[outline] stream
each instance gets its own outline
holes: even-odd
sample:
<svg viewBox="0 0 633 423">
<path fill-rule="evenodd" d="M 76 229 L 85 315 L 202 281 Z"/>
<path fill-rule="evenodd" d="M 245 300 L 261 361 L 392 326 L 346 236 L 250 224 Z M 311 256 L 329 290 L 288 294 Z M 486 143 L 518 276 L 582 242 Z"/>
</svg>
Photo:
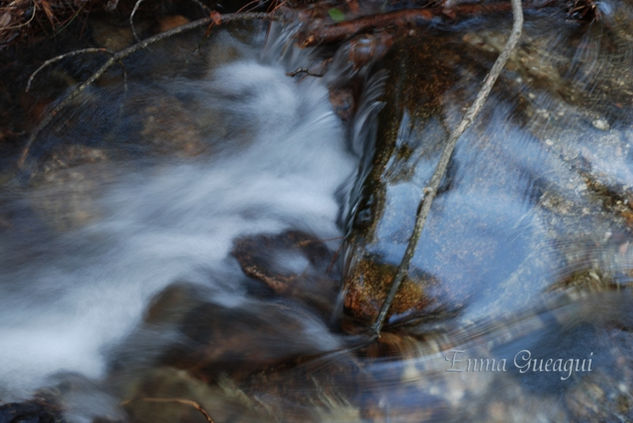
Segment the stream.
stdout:
<svg viewBox="0 0 633 423">
<path fill-rule="evenodd" d="M 470 21 L 451 30 L 430 27 L 397 40 L 389 54 L 353 71 L 338 56 L 323 77 L 286 74 L 322 58 L 323 50 L 296 48 L 288 30 L 257 24 L 218 29 L 206 43 L 198 43 L 199 33 L 171 39 L 125 60 L 126 84 L 116 67 L 66 107 L 34 143 L 25 169 L 0 182 L 0 422 L 37 421 L 100 422 L 203 422 L 207 414 L 219 422 L 628 421 L 633 419 L 633 301 L 629 286 L 633 277 L 633 57 L 631 50 L 633 8 L 625 1 L 604 1 L 604 20 L 584 26 L 569 21 L 554 31 L 556 15 L 534 13 L 527 16 L 522 45 L 507 66 L 476 124 L 462 136 L 383 336 L 374 341 L 365 334 L 406 247 L 420 196 L 450 129 L 455 126 L 503 44 L 511 22 L 501 16 Z M 341 120 L 331 102 L 332 87 L 354 86 L 354 116 Z"/>
</svg>

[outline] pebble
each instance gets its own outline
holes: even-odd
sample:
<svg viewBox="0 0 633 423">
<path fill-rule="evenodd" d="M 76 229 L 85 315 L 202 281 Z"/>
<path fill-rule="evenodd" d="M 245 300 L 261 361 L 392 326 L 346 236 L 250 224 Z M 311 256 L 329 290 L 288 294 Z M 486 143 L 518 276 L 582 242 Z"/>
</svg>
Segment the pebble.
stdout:
<svg viewBox="0 0 633 423">
<path fill-rule="evenodd" d="M 610 129 L 610 125 L 609 124 L 605 119 L 600 118 L 598 119 L 593 120 L 592 125 L 597 129 L 604 131 L 606 131 Z"/>
</svg>

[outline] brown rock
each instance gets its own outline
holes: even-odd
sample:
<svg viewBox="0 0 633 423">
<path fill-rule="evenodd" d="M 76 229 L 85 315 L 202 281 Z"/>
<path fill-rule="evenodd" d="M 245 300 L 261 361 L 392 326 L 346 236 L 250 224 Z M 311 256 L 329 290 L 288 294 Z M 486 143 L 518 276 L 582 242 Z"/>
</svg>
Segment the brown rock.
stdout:
<svg viewBox="0 0 633 423">
<path fill-rule="evenodd" d="M 185 17 L 181 15 L 173 15 L 169 16 L 162 17 L 159 21 L 159 31 L 164 32 L 185 24 L 189 23 L 191 21 Z"/>
<path fill-rule="evenodd" d="M 322 241 L 307 233 L 295 230 L 288 230 L 279 234 L 273 235 L 264 234 L 240 238 L 235 242 L 232 254 L 238 261 L 244 273 L 248 276 L 262 282 L 278 294 L 298 299 L 311 306 L 316 307 L 327 315 L 331 313 L 335 302 L 338 284 L 334 278 L 328 276 L 329 268 L 332 263 L 333 254 Z"/>
<path fill-rule="evenodd" d="M 346 276 L 346 285 L 345 306 L 359 321 L 372 322 L 376 317 L 386 297 L 396 272 L 395 266 L 391 266 L 369 258 L 362 258 L 357 262 L 351 265 L 351 270 Z M 390 315 L 422 310 L 430 304 L 430 299 L 425 296 L 423 286 L 428 282 L 422 279 L 416 280 L 407 277 L 402 284 L 391 306 Z"/>
</svg>

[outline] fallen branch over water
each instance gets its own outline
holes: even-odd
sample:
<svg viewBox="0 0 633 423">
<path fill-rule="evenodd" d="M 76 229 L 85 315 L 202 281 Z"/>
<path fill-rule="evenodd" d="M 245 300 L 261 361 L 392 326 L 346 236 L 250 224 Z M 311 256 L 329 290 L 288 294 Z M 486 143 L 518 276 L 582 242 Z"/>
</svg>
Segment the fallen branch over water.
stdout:
<svg viewBox="0 0 633 423">
<path fill-rule="evenodd" d="M 109 59 L 86 80 L 76 87 L 48 112 L 31 133 L 19 157 L 17 164 L 19 169 L 23 169 L 31 148 L 41 131 L 50 124 L 57 114 L 87 88 L 97 80 L 115 63 L 121 64 L 125 76 L 125 71 L 122 60 L 138 51 L 163 40 L 188 31 L 205 26 L 212 27 L 227 22 L 257 20 L 280 20 L 282 13 L 290 13 L 287 18 L 297 17 L 296 10 L 288 9 L 281 13 L 274 12 L 264 13 L 237 12 L 223 15 L 213 11 L 206 17 L 155 35 L 117 52 L 112 52 L 99 48 L 92 48 L 74 51 L 49 59 L 29 77 L 27 92 L 33 79 L 42 69 L 64 58 L 86 53 L 104 52 L 110 55 Z M 303 47 L 324 43 L 330 43 L 340 41 L 362 32 L 374 29 L 383 29 L 389 27 L 403 27 L 424 22 L 428 23 L 442 16 L 453 18 L 460 16 L 499 12 L 508 10 L 508 2 L 482 5 L 457 5 L 450 8 L 410 9 L 371 15 L 333 24 L 315 26 L 309 16 L 299 14 L 299 19 L 304 20 L 304 29 L 298 33 L 299 42 Z M 134 36 L 138 39 L 133 23 L 133 16 L 144 0 L 137 0 L 134 9 L 130 15 L 130 23 Z M 301 68 L 290 76 L 303 73 L 313 76 L 321 76 Z M 314 22 L 321 22 L 318 18 Z"/>
<path fill-rule="evenodd" d="M 144 49 L 153 44 L 182 33 L 208 25 L 218 25 L 218 14 L 212 14 L 208 17 L 199 19 L 195 21 L 182 25 L 171 30 L 154 35 L 131 46 L 112 54 L 108 60 L 95 72 L 86 80 L 79 85 L 61 100 L 40 122 L 31 133 L 21 153 L 17 163 L 18 168 L 22 169 L 27 158 L 31 147 L 33 143 L 44 128 L 49 125 L 57 114 L 87 88 L 97 80 L 112 66 L 116 63 L 120 63 L 124 59 L 140 50 Z M 271 13 L 236 13 L 220 15 L 221 23 L 226 23 L 238 21 L 261 20 L 275 20 L 279 19 L 278 15 Z M 61 60 L 61 58 L 83 53 L 84 51 L 78 51 L 69 53 L 49 60 L 51 63 L 55 61 Z M 34 74 L 41 70 L 39 67 Z M 41 68 L 46 67 L 46 63 Z"/>
<path fill-rule="evenodd" d="M 87 48 L 85 49 L 76 50 L 63 54 L 59 55 L 47 60 L 32 73 L 29 78 L 24 92 L 29 92 L 33 81 L 36 76 L 43 70 L 47 67 L 61 60 L 69 57 L 73 57 L 79 55 L 93 53 L 105 53 L 111 55 L 111 56 L 115 54 L 109 50 L 105 48 Z"/>
<path fill-rule="evenodd" d="M 503 49 L 486 77 L 476 98 L 458 125 L 452 132 L 441 154 L 439 161 L 428 185 L 423 191 L 423 197 L 418 205 L 414 230 L 409 240 L 403 257 L 393 281 L 389 292 L 383 304 L 372 328 L 375 335 L 379 337 L 390 307 L 400 287 L 408 272 L 409 265 L 414 254 L 420 237 L 438 189 L 443 179 L 458 139 L 474 121 L 480 112 L 488 97 L 492 88 L 518 42 L 522 33 L 523 23 L 523 14 L 521 0 L 512 0 L 513 20 L 513 25 L 511 34 Z"/>
</svg>

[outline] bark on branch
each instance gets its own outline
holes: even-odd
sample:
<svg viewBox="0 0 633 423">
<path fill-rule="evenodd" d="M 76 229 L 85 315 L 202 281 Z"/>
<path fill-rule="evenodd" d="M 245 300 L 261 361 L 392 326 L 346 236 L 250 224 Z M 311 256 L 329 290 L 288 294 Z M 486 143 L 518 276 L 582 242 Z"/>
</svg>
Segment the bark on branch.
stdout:
<svg viewBox="0 0 633 423">
<path fill-rule="evenodd" d="M 208 25 L 217 24 L 218 15 L 211 15 L 211 16 L 193 21 L 170 30 L 154 35 L 131 46 L 112 54 L 108 60 L 94 73 L 90 77 L 75 88 L 56 105 L 40 122 L 31 133 L 21 153 L 17 163 L 19 169 L 23 169 L 31 147 L 43 129 L 50 124 L 56 115 L 88 87 L 101 77 L 110 67 L 138 51 L 163 40 L 188 31 Z M 230 14 L 220 15 L 221 23 L 225 23 L 237 21 L 260 20 L 275 20 L 279 19 L 278 15 L 271 13 L 236 13 Z M 68 57 L 75 54 L 75 52 L 71 52 L 59 57 Z M 82 53 L 86 51 L 79 51 L 76 54 Z"/>
<path fill-rule="evenodd" d="M 403 257 L 384 303 L 372 328 L 375 336 L 379 336 L 385 321 L 387 314 L 400 286 L 407 275 L 410 262 L 414 254 L 432 204 L 446 171 L 458 139 L 477 117 L 488 97 L 492 88 L 516 46 L 520 38 L 523 26 L 523 13 L 521 0 L 512 0 L 513 20 L 512 32 L 502 51 L 484 80 L 482 87 L 478 93 L 476 98 L 458 125 L 452 132 L 441 154 L 439 161 L 428 185 L 423 191 L 423 197 L 418 205 L 415 224 L 414 228 Z"/>
</svg>

